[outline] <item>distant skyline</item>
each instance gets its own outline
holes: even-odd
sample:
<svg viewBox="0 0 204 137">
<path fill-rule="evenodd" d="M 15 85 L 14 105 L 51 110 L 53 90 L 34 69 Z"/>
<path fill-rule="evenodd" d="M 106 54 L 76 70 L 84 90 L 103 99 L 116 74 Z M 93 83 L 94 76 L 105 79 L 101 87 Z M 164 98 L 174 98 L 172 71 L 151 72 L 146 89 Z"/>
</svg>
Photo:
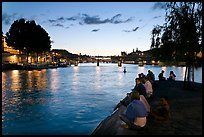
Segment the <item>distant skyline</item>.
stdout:
<svg viewBox="0 0 204 137">
<path fill-rule="evenodd" d="M 122 51 L 129 53 L 137 48 L 142 51 L 149 50 L 151 43 L 151 32 L 154 26 L 163 24 L 165 20 L 165 10 L 158 8 L 159 4 L 155 2 L 2 2 L 2 30 L 4 34 L 9 31 L 11 24 L 16 20 L 23 18 L 27 20 L 33 20 L 47 31 L 53 42 L 51 49 L 64 49 L 72 53 L 77 54 L 97 56 L 97 55 L 106 56 L 120 55 Z"/>
</svg>

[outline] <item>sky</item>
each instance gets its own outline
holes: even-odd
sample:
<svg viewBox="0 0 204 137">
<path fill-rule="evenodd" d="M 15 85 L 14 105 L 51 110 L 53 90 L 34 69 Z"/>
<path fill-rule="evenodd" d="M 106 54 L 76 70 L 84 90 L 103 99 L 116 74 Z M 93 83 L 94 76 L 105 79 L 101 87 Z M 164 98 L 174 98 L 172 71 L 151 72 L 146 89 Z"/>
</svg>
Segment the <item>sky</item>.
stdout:
<svg viewBox="0 0 204 137">
<path fill-rule="evenodd" d="M 27 20 L 34 20 L 39 25 L 46 30 L 53 42 L 51 49 L 64 49 L 73 54 L 78 54 L 96 56 L 115 56 L 121 55 L 121 51 L 128 53 L 130 53 L 137 48 L 138 50 L 145 51 L 150 49 L 151 41 L 151 32 L 154 26 L 159 25 L 163 25 L 165 20 L 165 11 L 159 7 L 160 3 L 152 2 L 2 2 L 2 30 L 4 34 L 9 31 L 11 24 L 16 20 L 23 18 Z"/>
</svg>

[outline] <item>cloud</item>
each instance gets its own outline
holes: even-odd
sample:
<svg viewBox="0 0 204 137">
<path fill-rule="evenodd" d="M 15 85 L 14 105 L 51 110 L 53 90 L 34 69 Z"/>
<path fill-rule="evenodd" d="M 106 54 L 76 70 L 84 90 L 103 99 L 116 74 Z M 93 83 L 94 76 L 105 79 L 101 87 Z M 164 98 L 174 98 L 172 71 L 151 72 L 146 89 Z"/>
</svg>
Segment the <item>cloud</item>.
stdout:
<svg viewBox="0 0 204 137">
<path fill-rule="evenodd" d="M 136 28 L 131 31 L 135 31 L 140 27 L 136 27 Z"/>
<path fill-rule="evenodd" d="M 123 15 L 119 14 L 118 14 L 116 15 L 115 16 L 111 18 L 111 23 L 117 24 L 120 23 L 126 23 L 132 21 L 134 19 L 132 17 L 127 19 L 128 20 L 124 20 L 124 21 L 117 19 Z"/>
<path fill-rule="evenodd" d="M 90 24 L 88 25 L 93 24 L 102 24 L 110 22 L 108 19 L 102 20 L 101 20 L 99 16 L 90 16 L 86 14 L 82 14 L 81 20 L 82 20 L 80 23 L 81 25 L 86 24 Z"/>
<path fill-rule="evenodd" d="M 153 19 L 156 19 L 162 17 L 160 16 L 157 16 L 153 17 Z"/>
<path fill-rule="evenodd" d="M 52 26 L 60 27 L 64 27 L 64 25 L 62 24 L 58 23 L 56 24 L 52 24 Z"/>
<path fill-rule="evenodd" d="M 56 26 L 57 23 L 65 23 L 67 21 L 79 21 L 77 22 L 81 25 L 92 25 L 109 23 L 114 24 L 126 23 L 131 21 L 134 19 L 131 17 L 125 20 L 122 20 L 120 19 L 122 15 L 121 14 L 117 14 L 111 18 L 109 19 L 110 18 L 102 19 L 98 15 L 94 16 L 91 16 L 87 14 L 78 14 L 77 16 L 65 17 L 61 17 L 54 19 L 50 19 L 47 21 L 53 25 L 53 26 Z M 56 24 L 54 25 L 53 24 L 54 22 Z M 62 26 L 60 25 L 59 25 L 60 27 Z"/>
<path fill-rule="evenodd" d="M 118 14 L 114 16 L 110 19 L 107 18 L 103 20 L 98 16 L 90 16 L 86 14 L 82 14 L 81 20 L 83 21 L 79 23 L 82 25 L 85 24 L 90 24 L 88 25 L 93 24 L 102 24 L 109 23 L 114 24 L 125 23 L 129 22 L 133 20 L 132 18 L 128 18 L 127 20 L 123 20 L 117 19 L 123 15 L 119 14 Z"/>
<path fill-rule="evenodd" d="M 101 19 L 97 16 L 92 16 L 92 17 L 86 14 L 82 14 L 81 20 L 83 21 L 79 23 L 82 25 L 85 24 L 99 24 L 106 23 L 106 20 L 99 20 Z"/>
<path fill-rule="evenodd" d="M 67 18 L 65 19 L 69 21 L 73 21 L 77 20 L 77 17 L 76 16 L 74 17 L 75 16 Z"/>
<path fill-rule="evenodd" d="M 161 9 L 165 9 L 165 5 L 166 6 L 164 2 L 157 2 L 153 5 L 152 10 Z"/>
<path fill-rule="evenodd" d="M 111 24 L 112 23 L 117 24 L 121 22 L 118 18 L 122 16 L 121 14 L 118 14 L 114 16 L 110 19 Z"/>
<path fill-rule="evenodd" d="M 125 32 L 133 32 L 137 31 L 139 27 L 134 28 L 136 29 L 128 30 L 122 30 Z"/>
<path fill-rule="evenodd" d="M 60 17 L 56 19 L 60 22 L 65 22 L 65 18 L 64 17 Z"/>
<path fill-rule="evenodd" d="M 17 13 L 14 13 L 10 15 L 6 13 L 3 13 L 2 16 L 2 22 L 6 25 L 10 25 L 15 19 L 17 15 Z"/>
<path fill-rule="evenodd" d="M 57 20 L 48 20 L 48 22 L 53 23 L 57 22 Z"/>
<path fill-rule="evenodd" d="M 96 32 L 100 30 L 101 29 L 94 29 L 90 32 Z"/>
<path fill-rule="evenodd" d="M 122 30 L 125 32 L 131 32 L 133 31 L 127 30 Z"/>
<path fill-rule="evenodd" d="M 60 17 L 56 19 L 49 19 L 48 22 L 53 23 L 63 23 L 67 20 L 63 17 Z"/>
</svg>

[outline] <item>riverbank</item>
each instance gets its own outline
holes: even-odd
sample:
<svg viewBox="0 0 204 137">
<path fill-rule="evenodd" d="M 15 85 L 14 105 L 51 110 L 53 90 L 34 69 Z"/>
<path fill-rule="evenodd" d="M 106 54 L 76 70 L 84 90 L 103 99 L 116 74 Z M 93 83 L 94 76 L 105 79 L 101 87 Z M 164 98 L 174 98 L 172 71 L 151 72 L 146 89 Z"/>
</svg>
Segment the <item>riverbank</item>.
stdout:
<svg viewBox="0 0 204 137">
<path fill-rule="evenodd" d="M 202 135 L 202 84 L 196 82 L 194 89 L 188 90 L 183 88 L 183 81 L 168 82 L 170 81 L 156 81 L 156 87 L 154 90 L 154 97 L 150 104 L 150 105 L 154 105 L 157 101 L 161 95 L 165 95 L 169 97 L 170 105 L 171 117 L 170 121 L 166 122 L 160 122 L 153 120 L 148 120 L 145 128 L 141 131 L 130 130 L 122 127 L 123 122 L 120 120 L 119 115 L 126 109 L 124 106 L 120 106 L 111 116 L 109 116 L 99 124 L 92 134 L 93 135 Z"/>
<path fill-rule="evenodd" d="M 55 64 L 20 64 L 14 63 L 12 64 L 2 64 L 2 71 L 13 70 L 36 70 L 47 69 L 52 68 L 67 67 L 72 65 L 70 64 L 61 63 Z"/>
</svg>

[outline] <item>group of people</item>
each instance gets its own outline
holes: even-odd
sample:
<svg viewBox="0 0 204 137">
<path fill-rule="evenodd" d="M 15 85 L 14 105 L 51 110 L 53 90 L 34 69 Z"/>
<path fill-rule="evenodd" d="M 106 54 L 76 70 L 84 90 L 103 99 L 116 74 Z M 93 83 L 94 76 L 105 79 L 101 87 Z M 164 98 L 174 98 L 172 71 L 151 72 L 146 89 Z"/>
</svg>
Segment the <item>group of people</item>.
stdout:
<svg viewBox="0 0 204 137">
<path fill-rule="evenodd" d="M 167 80 L 171 81 L 175 81 L 176 76 L 173 71 L 170 71 L 169 78 L 167 78 Z M 164 72 L 166 71 L 162 70 L 160 74 L 158 76 L 159 81 L 165 81 L 166 80 L 166 77 L 164 77 Z"/>
<path fill-rule="evenodd" d="M 148 70 L 148 72 L 146 76 L 142 73 L 138 74 L 139 77 L 135 79 L 136 84 L 134 88 L 133 87 L 132 91 L 137 91 L 146 98 L 150 99 L 151 97 L 152 99 L 153 93 L 153 89 L 155 81 L 155 77 L 154 73 L 150 70 Z"/>
<path fill-rule="evenodd" d="M 119 116 L 121 120 L 125 122 L 125 126 L 130 129 L 136 129 L 138 130 L 143 128 L 146 124 L 148 118 L 153 119 L 160 120 L 164 121 L 169 120 L 170 116 L 169 105 L 168 97 L 166 96 L 161 96 L 157 106 L 150 106 L 150 102 L 149 102 L 153 96 L 153 91 L 152 84 L 154 84 L 155 80 L 155 78 L 154 73 L 150 70 L 148 70 L 148 74 L 146 76 L 142 73 L 137 75 L 140 77 L 135 79 L 136 84 L 131 93 L 127 93 L 127 97 L 126 100 L 121 101 L 122 104 L 127 107 L 126 111 L 120 115 Z M 172 70 L 169 75 L 174 76 L 168 79 L 175 80 L 175 74 L 174 74 Z M 160 72 L 163 74 L 164 71 Z"/>
</svg>

